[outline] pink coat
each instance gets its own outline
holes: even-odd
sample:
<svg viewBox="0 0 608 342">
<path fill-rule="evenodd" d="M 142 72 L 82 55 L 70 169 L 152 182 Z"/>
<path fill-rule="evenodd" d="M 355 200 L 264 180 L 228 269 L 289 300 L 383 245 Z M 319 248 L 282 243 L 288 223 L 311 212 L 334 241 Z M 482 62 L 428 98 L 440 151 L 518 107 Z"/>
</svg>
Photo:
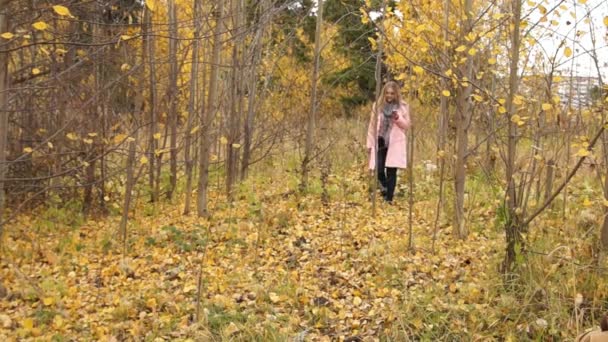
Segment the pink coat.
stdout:
<svg viewBox="0 0 608 342">
<path fill-rule="evenodd" d="M 390 134 L 389 147 L 387 153 L 385 167 L 401 168 L 407 168 L 407 147 L 406 130 L 410 128 L 411 124 L 409 109 L 409 105 L 402 101 L 401 104 L 397 110 L 399 116 L 398 120 L 393 123 Z M 376 150 L 377 138 L 375 138 L 375 132 L 379 131 L 382 118 L 383 115 L 381 111 L 376 111 L 377 119 L 377 129 L 374 131 L 373 123 L 375 110 L 372 110 L 372 114 L 369 122 L 367 138 L 367 148 L 371 150 L 369 158 L 369 169 L 375 169 L 376 159 Z"/>
</svg>

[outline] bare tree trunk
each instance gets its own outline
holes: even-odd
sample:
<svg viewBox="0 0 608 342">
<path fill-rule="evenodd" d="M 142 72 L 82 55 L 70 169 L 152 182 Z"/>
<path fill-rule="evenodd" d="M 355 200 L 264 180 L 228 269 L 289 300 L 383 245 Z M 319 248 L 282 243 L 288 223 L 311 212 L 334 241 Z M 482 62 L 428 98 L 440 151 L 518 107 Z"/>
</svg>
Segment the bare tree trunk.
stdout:
<svg viewBox="0 0 608 342">
<path fill-rule="evenodd" d="M 382 86 L 382 67 L 384 31 L 384 26 L 382 21 L 379 26 L 380 30 L 380 35 L 377 44 L 378 49 L 376 57 L 375 72 L 375 80 L 376 84 L 375 91 L 375 103 L 378 103 L 381 95 Z M 370 174 L 372 208 L 372 216 L 376 216 L 377 198 L 377 187 L 378 183 L 376 174 L 377 170 L 375 165 L 374 168 Z M 376 149 L 371 153 L 377 153 L 378 117 L 376 111 L 372 110 L 372 122 L 374 134 L 374 144 L 376 144 Z M 381 7 L 382 19 L 383 21 L 386 14 L 387 1 L 383 0 Z"/>
<path fill-rule="evenodd" d="M 236 35 L 232 53 L 232 65 L 231 94 L 230 113 L 228 125 L 228 133 L 226 183 L 226 190 L 228 198 L 232 199 L 232 188 L 237 178 L 238 168 L 238 157 L 239 147 L 235 145 L 238 143 L 239 135 L 239 125 L 242 106 L 242 81 L 243 35 L 245 31 L 242 27 L 243 23 L 242 16 L 243 7 L 242 0 L 232 0 L 233 31 Z"/>
<path fill-rule="evenodd" d="M 408 225 L 409 229 L 408 240 L 408 246 L 409 250 L 412 250 L 414 246 L 413 243 L 413 217 L 414 195 L 414 174 L 413 170 L 414 162 L 414 151 L 415 135 L 415 131 L 412 127 L 409 131 L 408 154 L 409 161 L 408 162 L 409 185 L 408 212 Z"/>
<path fill-rule="evenodd" d="M 315 39 L 314 62 L 311 82 L 312 80 L 311 99 L 309 113 L 307 124 L 307 130 L 305 150 L 301 168 L 302 176 L 300 187 L 301 191 L 306 190 L 308 186 L 310 166 L 312 159 L 314 144 L 316 115 L 317 109 L 317 87 L 320 63 L 321 45 L 321 38 L 323 27 L 323 0 L 317 0 L 317 13 Z"/>
<path fill-rule="evenodd" d="M 432 247 L 432 251 L 435 252 L 435 245 L 438 226 L 444 199 L 445 167 L 446 169 L 445 156 L 445 149 L 448 132 L 449 112 L 449 107 L 448 98 L 444 96 L 441 96 L 440 103 L 440 116 L 438 132 L 438 145 L 437 162 L 439 166 L 439 172 L 440 172 L 438 201 L 436 209 L 433 231 Z M 449 26 L 450 0 L 444 0 L 444 18 L 443 37 L 444 41 L 448 41 L 449 35 Z M 447 48 L 444 48 L 444 53 L 446 54 L 444 64 L 444 69 L 449 69 L 449 60 L 447 54 Z M 448 80 L 444 78 L 441 78 L 441 83 L 442 89 L 448 89 L 449 85 Z"/>
<path fill-rule="evenodd" d="M 123 256 L 126 256 L 127 248 L 127 231 L 128 215 L 130 208 L 131 201 L 134 184 L 134 162 L 135 158 L 136 146 L 135 140 L 131 140 L 128 145 L 129 151 L 127 161 L 127 180 L 125 190 L 125 195 L 123 207 L 123 211 L 121 220 L 120 225 L 120 230 L 122 238 L 123 246 Z"/>
<path fill-rule="evenodd" d="M 219 105 L 218 92 L 218 83 L 220 63 L 221 41 L 222 35 L 224 30 L 223 25 L 223 16 L 224 0 L 216 0 L 215 5 L 216 26 L 215 27 L 212 57 L 211 73 L 209 83 L 208 101 L 207 102 L 208 108 L 206 112 L 202 117 L 201 128 L 202 126 L 202 134 L 199 144 L 200 151 L 199 160 L 198 200 L 197 205 L 197 211 L 199 216 L 205 216 L 208 214 L 207 207 L 207 192 L 209 165 L 209 152 L 212 141 L 210 135 L 212 122 L 217 113 Z"/>
<path fill-rule="evenodd" d="M 600 98 L 602 98 L 602 89 L 604 89 L 604 85 L 602 73 L 600 65 L 600 60 L 597 55 L 596 38 L 594 25 L 591 20 L 589 23 L 589 28 L 591 33 L 590 36 L 593 48 L 590 52 L 597 74 L 598 79 L 599 81 L 598 88 L 600 92 Z M 603 189 L 604 198 L 608 198 L 608 136 L 604 133 L 601 137 L 602 141 L 603 163 L 605 170 Z M 604 214 L 604 218 L 602 226 L 600 239 L 603 250 L 608 250 L 608 207 L 604 206 L 603 208 Z M 603 125 L 606 121 L 606 110 L 600 110 L 601 114 L 601 120 L 600 125 Z M 605 107 L 605 102 L 602 102 L 602 107 Z"/>
<path fill-rule="evenodd" d="M 247 115 L 244 125 L 244 138 L 243 155 L 241 163 L 241 181 L 247 178 L 251 155 L 252 143 L 254 128 L 256 96 L 257 96 L 257 82 L 258 84 L 257 73 L 258 69 L 257 66 L 261 57 L 261 43 L 265 28 L 265 23 L 260 20 L 259 25 L 252 43 L 253 47 L 249 77 Z M 260 16 L 262 19 L 267 11 L 267 0 L 262 0 L 262 4 L 260 6 Z"/>
<path fill-rule="evenodd" d="M 171 199 L 176 188 L 177 182 L 177 128 L 179 115 L 177 109 L 177 89 L 178 67 L 177 55 L 178 43 L 177 37 L 178 37 L 177 21 L 175 0 L 168 0 L 169 33 L 170 37 L 169 40 L 170 82 L 168 89 L 169 94 L 168 99 L 170 106 L 168 115 L 170 130 L 170 184 L 166 194 L 168 199 Z"/>
<path fill-rule="evenodd" d="M 198 112 L 197 108 L 198 82 L 199 58 L 201 21 L 201 0 L 194 0 L 194 5 L 193 20 L 195 27 L 194 32 L 193 43 L 190 90 L 189 107 L 189 111 L 186 128 L 184 152 L 186 168 L 186 185 L 184 215 L 188 215 L 190 213 L 191 201 L 193 169 L 194 162 L 191 156 L 191 149 L 193 130 L 193 125 L 194 119 Z"/>
<path fill-rule="evenodd" d="M 8 167 L 8 162 L 6 153 L 8 140 L 8 118 L 9 114 L 8 109 L 8 98 L 7 94 L 8 88 L 8 52 L 0 52 L 0 247 L 2 242 L 3 230 L 3 226 L 2 226 L 4 210 L 6 204 L 5 183 L 4 181 Z M 5 8 L 6 1 L 0 1 L 1 8 L 0 9 L 0 32 L 8 32 L 8 20 L 7 15 L 2 12 Z"/>
<path fill-rule="evenodd" d="M 468 83 L 466 87 L 462 86 L 458 87 L 458 108 L 456 121 L 457 141 L 456 155 L 457 157 L 454 171 L 455 187 L 455 218 L 454 227 L 456 235 L 462 239 L 466 238 L 468 234 L 468 229 L 465 221 L 464 208 L 464 199 L 466 176 L 466 162 L 468 151 L 468 133 L 472 115 L 469 97 L 473 87 Z M 464 5 L 464 12 L 466 19 L 464 27 L 463 37 L 472 31 L 472 15 L 471 13 L 473 6 L 472 0 L 465 0 Z M 466 60 L 462 74 L 469 80 L 472 80 L 473 68 L 473 59 L 471 55 L 467 54 Z"/>
<path fill-rule="evenodd" d="M 148 34 L 152 27 L 152 18 L 153 14 L 149 9 L 144 8 L 145 13 L 144 14 L 145 28 L 144 37 L 146 44 L 148 64 L 149 80 L 149 114 L 150 122 L 148 142 L 149 156 L 148 154 L 149 164 L 149 179 L 148 183 L 150 194 L 150 199 L 152 203 L 158 201 L 159 194 L 158 183 L 155 176 L 156 164 L 157 160 L 156 155 L 156 151 L 158 147 L 157 140 L 155 136 L 157 129 L 158 118 L 156 104 L 156 99 L 157 95 L 156 86 L 155 55 L 155 40 L 154 35 Z"/>
<path fill-rule="evenodd" d="M 509 92 L 507 98 L 506 106 L 508 118 L 508 146 L 506 172 L 507 187 L 506 196 L 506 202 L 508 217 L 505 228 L 506 238 L 506 252 L 503 264 L 503 273 L 511 273 L 515 268 L 516 256 L 520 254 L 523 248 L 523 239 L 521 235 L 521 231 L 520 218 L 517 209 L 517 197 L 515 179 L 515 171 L 516 152 L 518 139 L 517 124 L 510 119 L 515 113 L 515 109 L 513 101 L 518 90 L 519 82 L 518 67 L 520 52 L 520 34 L 521 12 L 521 0 L 517 0 L 512 2 L 513 10 L 512 21 L 510 61 Z"/>
</svg>

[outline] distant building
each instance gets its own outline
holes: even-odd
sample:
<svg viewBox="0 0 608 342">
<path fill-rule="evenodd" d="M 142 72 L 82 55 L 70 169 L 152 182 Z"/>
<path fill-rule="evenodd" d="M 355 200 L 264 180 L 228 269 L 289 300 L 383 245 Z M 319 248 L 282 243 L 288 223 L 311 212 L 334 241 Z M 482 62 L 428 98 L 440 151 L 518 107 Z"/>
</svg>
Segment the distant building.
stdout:
<svg viewBox="0 0 608 342">
<path fill-rule="evenodd" d="M 574 109 L 578 109 L 585 108 L 591 105 L 595 97 L 599 95 L 599 77 L 581 76 L 575 76 L 563 75 L 561 81 L 554 83 L 554 92 L 560 97 L 561 105 L 565 107 L 569 105 Z"/>
</svg>

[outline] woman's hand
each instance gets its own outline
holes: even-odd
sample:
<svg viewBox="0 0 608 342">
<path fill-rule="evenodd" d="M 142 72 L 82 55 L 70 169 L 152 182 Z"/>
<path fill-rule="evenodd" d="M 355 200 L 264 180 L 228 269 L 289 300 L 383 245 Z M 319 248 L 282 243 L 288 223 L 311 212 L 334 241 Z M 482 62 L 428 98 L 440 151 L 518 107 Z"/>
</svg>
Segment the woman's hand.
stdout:
<svg viewBox="0 0 608 342">
<path fill-rule="evenodd" d="M 399 115 L 397 111 L 393 111 L 392 114 L 392 118 L 394 121 L 398 121 L 399 119 Z"/>
</svg>

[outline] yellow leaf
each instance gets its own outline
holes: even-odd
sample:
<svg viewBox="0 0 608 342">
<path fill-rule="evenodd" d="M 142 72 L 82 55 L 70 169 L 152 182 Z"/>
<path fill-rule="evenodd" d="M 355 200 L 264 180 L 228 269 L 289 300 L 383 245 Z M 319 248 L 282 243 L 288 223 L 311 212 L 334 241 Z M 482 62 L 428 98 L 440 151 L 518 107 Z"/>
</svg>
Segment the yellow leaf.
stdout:
<svg viewBox="0 0 608 342">
<path fill-rule="evenodd" d="M 579 3 L 582 4 L 586 4 L 587 0 L 579 0 Z"/>
<path fill-rule="evenodd" d="M 53 297 L 45 297 L 43 300 L 44 305 L 46 306 L 50 306 L 54 304 L 55 300 Z"/>
<path fill-rule="evenodd" d="M 184 293 L 188 293 L 196 290 L 197 288 L 197 286 L 193 284 L 188 284 L 190 285 L 186 285 L 183 290 Z"/>
<path fill-rule="evenodd" d="M 98 134 L 99 133 L 92 132 L 87 134 L 89 135 L 88 136 L 92 137 L 96 137 Z"/>
<path fill-rule="evenodd" d="M 127 135 L 125 134 L 117 134 L 113 139 L 114 143 L 118 144 L 123 142 L 127 137 Z"/>
<path fill-rule="evenodd" d="M 524 103 L 525 100 L 524 97 L 520 95 L 516 95 L 514 98 L 514 104 L 519 105 L 525 104 Z"/>
<path fill-rule="evenodd" d="M 424 73 L 424 69 L 418 65 L 413 67 L 413 71 L 417 74 L 422 74 Z"/>
<path fill-rule="evenodd" d="M 13 38 L 14 36 L 14 34 L 10 32 L 4 32 L 6 33 L 2 33 L 0 36 L 1 37 L 4 39 L 9 40 Z"/>
<path fill-rule="evenodd" d="M 360 306 L 362 303 L 362 299 L 360 297 L 356 296 L 355 296 L 353 300 L 353 304 L 356 306 Z"/>
<path fill-rule="evenodd" d="M 124 41 L 132 39 L 134 37 L 127 35 L 122 35 L 120 36 L 121 40 L 126 40 Z"/>
<path fill-rule="evenodd" d="M 23 147 L 23 152 L 26 153 L 32 153 L 33 151 L 34 150 L 30 147 L 25 147 L 24 149 Z"/>
<path fill-rule="evenodd" d="M 71 132 L 69 133 L 67 133 L 66 136 L 69 140 L 78 140 L 78 136 L 75 133 Z"/>
<path fill-rule="evenodd" d="M 570 47 L 566 47 L 564 51 L 564 55 L 569 58 L 570 57 L 572 56 L 572 49 Z"/>
<path fill-rule="evenodd" d="M 374 50 L 375 50 L 377 46 L 376 40 L 374 38 L 370 37 L 368 37 L 368 41 L 369 41 L 373 51 Z"/>
<path fill-rule="evenodd" d="M 140 159 L 140 163 L 141 165 L 145 165 L 148 164 L 149 160 L 148 159 L 145 155 L 141 155 L 143 156 Z"/>
<path fill-rule="evenodd" d="M 507 112 L 506 108 L 503 106 L 499 106 L 498 110 L 500 114 L 503 114 Z"/>
<path fill-rule="evenodd" d="M 460 46 L 456 48 L 457 53 L 458 52 L 462 52 L 466 50 L 466 46 L 462 45 L 460 45 Z"/>
<path fill-rule="evenodd" d="M 33 328 L 34 323 L 32 318 L 25 318 L 22 322 L 21 320 L 21 324 L 25 330 L 32 330 Z"/>
<path fill-rule="evenodd" d="M 608 16 L 606 16 L 603 18 L 603 22 L 605 26 L 608 26 Z"/>
<path fill-rule="evenodd" d="M 84 138 L 83 141 L 85 144 L 89 144 L 89 145 L 93 143 L 93 140 L 88 138 Z"/>
<path fill-rule="evenodd" d="M 53 320 L 53 324 L 54 328 L 59 329 L 64 325 L 64 321 L 61 315 L 55 315 Z"/>
<path fill-rule="evenodd" d="M 274 292 L 270 292 L 269 295 L 269 297 L 272 303 L 276 303 L 280 301 L 280 297 L 275 293 Z"/>
<path fill-rule="evenodd" d="M 521 121 L 521 120 L 520 116 L 516 114 L 512 116 L 510 120 L 512 121 L 510 122 L 517 123 Z"/>
<path fill-rule="evenodd" d="M 585 157 L 590 155 L 591 154 L 590 151 L 584 148 L 580 148 L 576 154 L 576 156 L 581 157 Z"/>
<path fill-rule="evenodd" d="M 482 102 L 483 100 L 482 96 L 475 94 L 474 93 L 473 98 L 478 102 Z"/>
<path fill-rule="evenodd" d="M 161 138 L 161 134 L 162 133 L 158 132 L 154 134 L 153 137 L 155 140 L 159 140 Z"/>
<path fill-rule="evenodd" d="M 157 304 L 157 302 L 155 298 L 151 298 L 146 301 L 146 306 L 151 309 L 152 309 L 156 308 Z"/>
<path fill-rule="evenodd" d="M 238 326 L 233 322 L 231 322 L 224 328 L 223 329 L 223 336 L 227 337 L 231 339 L 229 340 L 232 340 L 232 338 L 230 338 L 240 332 L 240 330 Z"/>
<path fill-rule="evenodd" d="M 150 11 L 154 11 L 155 9 L 155 1 L 153 0 L 146 0 L 145 3 L 148 8 Z"/>
<path fill-rule="evenodd" d="M 608 207 L 608 199 L 604 198 L 602 204 L 606 207 Z"/>
<path fill-rule="evenodd" d="M 583 206 L 588 207 L 592 206 L 592 202 L 587 198 L 585 198 L 583 202 Z"/>
<path fill-rule="evenodd" d="M 543 103 L 542 105 L 542 109 L 545 111 L 551 110 L 552 109 L 552 105 L 548 103 Z"/>
<path fill-rule="evenodd" d="M 223 136 L 220 138 L 220 140 L 221 144 L 226 145 L 228 142 L 227 138 Z"/>
<path fill-rule="evenodd" d="M 472 56 L 475 56 L 477 52 L 478 51 L 474 48 L 470 48 L 472 49 L 469 49 L 468 54 Z"/>
<path fill-rule="evenodd" d="M 50 142 L 47 142 L 47 146 L 51 149 L 55 146 L 51 143 L 53 142 L 48 141 Z"/>
<path fill-rule="evenodd" d="M 442 93 L 443 96 L 447 97 L 451 96 L 451 92 L 448 90 L 443 90 Z"/>
<path fill-rule="evenodd" d="M 239 149 L 241 146 L 241 144 L 235 143 L 231 145 L 233 146 L 232 147 L 236 149 Z"/>
<path fill-rule="evenodd" d="M 64 16 L 68 16 L 72 17 L 72 16 L 68 8 L 64 6 L 60 5 L 55 5 L 54 4 L 53 9 L 58 15 Z"/>
<path fill-rule="evenodd" d="M 48 27 L 48 26 L 45 22 L 41 21 L 35 22 L 37 23 L 32 24 L 32 26 L 34 29 L 42 31 L 47 29 Z"/>
<path fill-rule="evenodd" d="M 200 128 L 200 126 L 197 126 L 193 128 L 190 132 L 190 134 L 195 134 Z"/>
<path fill-rule="evenodd" d="M 121 71 L 127 71 L 132 67 L 129 64 L 125 63 L 121 65 Z"/>
<path fill-rule="evenodd" d="M 218 156 L 214 154 L 212 154 L 210 158 L 210 160 L 214 162 L 218 160 Z"/>
<path fill-rule="evenodd" d="M 41 73 L 40 69 L 38 68 L 33 68 L 32 70 L 32 74 L 35 75 L 37 75 Z"/>
</svg>

